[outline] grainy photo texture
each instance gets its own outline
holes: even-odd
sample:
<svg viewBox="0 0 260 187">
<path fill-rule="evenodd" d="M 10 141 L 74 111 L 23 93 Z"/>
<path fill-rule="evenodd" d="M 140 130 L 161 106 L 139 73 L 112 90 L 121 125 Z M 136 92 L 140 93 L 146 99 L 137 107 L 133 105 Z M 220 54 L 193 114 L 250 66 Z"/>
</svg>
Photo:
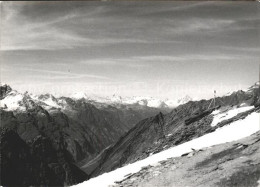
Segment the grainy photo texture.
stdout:
<svg viewBox="0 0 260 187">
<path fill-rule="evenodd" d="M 260 186 L 260 96 L 259 84 L 260 58 L 260 15 L 259 2 L 189 1 L 111 1 L 107 2 L 95 1 L 20 1 L 15 2 L 0 2 L 0 16 L 1 20 L 0 37 L 1 52 L 0 57 L 0 103 L 1 123 L 0 132 L 1 186 L 32 186 L 125 187 L 136 186 L 140 187 L 225 186 Z"/>
</svg>

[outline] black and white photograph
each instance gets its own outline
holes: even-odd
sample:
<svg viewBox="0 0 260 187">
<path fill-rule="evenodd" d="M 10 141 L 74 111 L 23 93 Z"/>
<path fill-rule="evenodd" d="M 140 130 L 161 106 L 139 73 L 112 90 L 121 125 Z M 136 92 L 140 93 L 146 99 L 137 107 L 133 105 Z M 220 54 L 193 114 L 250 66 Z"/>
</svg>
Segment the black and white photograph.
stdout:
<svg viewBox="0 0 260 187">
<path fill-rule="evenodd" d="M 0 1 L 0 135 L 0 186 L 35 186 L 116 187 L 260 187 L 260 20 L 260 3 L 256 1 L 118 1 L 103 0 L 101 1 Z"/>
</svg>

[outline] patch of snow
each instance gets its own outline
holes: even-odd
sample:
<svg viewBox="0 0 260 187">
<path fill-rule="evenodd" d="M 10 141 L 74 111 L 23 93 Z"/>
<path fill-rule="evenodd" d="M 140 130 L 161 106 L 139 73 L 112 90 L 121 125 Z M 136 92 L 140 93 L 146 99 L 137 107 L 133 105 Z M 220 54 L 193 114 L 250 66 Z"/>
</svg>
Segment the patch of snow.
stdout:
<svg viewBox="0 0 260 187">
<path fill-rule="evenodd" d="M 175 100 L 166 100 L 165 102 L 167 106 L 168 104 L 168 107 L 173 108 L 178 106 L 178 102 Z"/>
<path fill-rule="evenodd" d="M 167 99 L 164 101 L 169 108 L 173 108 L 186 103 L 190 101 L 194 101 L 197 99 L 192 99 L 190 96 L 186 95 L 186 96 L 177 100 L 169 100 Z"/>
<path fill-rule="evenodd" d="M 48 105 L 52 107 L 59 108 L 61 107 L 56 103 L 56 102 L 51 99 L 53 98 L 49 98 L 43 101 L 43 102 Z"/>
<path fill-rule="evenodd" d="M 240 107 L 243 107 L 248 105 L 246 103 L 242 103 L 241 105 L 240 103 Z"/>
<path fill-rule="evenodd" d="M 243 91 L 247 92 L 251 92 L 255 89 L 259 88 L 260 83 L 258 82 L 256 82 L 256 83 L 247 89 L 243 90 Z"/>
<path fill-rule="evenodd" d="M 37 101 L 38 99 L 38 95 L 36 95 L 29 93 L 31 94 L 28 94 L 31 99 Z"/>
<path fill-rule="evenodd" d="M 214 110 L 211 114 L 216 115 L 220 113 L 222 111 L 218 110 Z"/>
<path fill-rule="evenodd" d="M 8 84 L 1 82 L 0 81 L 0 86 L 8 86 Z"/>
<path fill-rule="evenodd" d="M 180 99 L 179 98 L 177 102 L 179 105 L 184 104 L 190 101 L 192 101 L 192 98 L 190 96 L 186 95 L 186 96 Z"/>
<path fill-rule="evenodd" d="M 114 95 L 110 98 L 111 102 L 116 103 L 122 103 L 123 101 L 122 102 L 122 97 L 117 95 Z"/>
<path fill-rule="evenodd" d="M 242 120 L 236 121 L 227 126 L 222 127 L 211 133 L 205 135 L 198 138 L 169 149 L 153 155 L 147 158 L 125 166 L 117 169 L 108 173 L 105 173 L 95 178 L 89 180 L 77 185 L 77 187 L 97 187 L 95 186 L 102 187 L 106 187 L 110 185 L 114 185 L 116 180 L 117 181 L 123 180 L 127 174 L 131 173 L 135 173 L 141 170 L 141 168 L 145 166 L 152 165 L 168 158 L 181 156 L 183 154 L 189 152 L 193 149 L 200 149 L 223 143 L 234 141 L 251 135 L 256 132 L 260 130 L 259 120 L 259 113 L 254 112 Z"/>
<path fill-rule="evenodd" d="M 24 105 L 22 104 L 23 102 L 23 97 L 25 97 L 21 94 L 15 91 L 11 91 L 4 99 L 0 100 L 0 106 L 1 108 L 5 108 L 6 105 L 8 107 L 4 110 L 11 111 L 16 110 L 25 111 L 26 109 Z"/>
<path fill-rule="evenodd" d="M 260 177 L 258 181 L 257 180 L 258 186 L 259 187 L 260 187 Z"/>
<path fill-rule="evenodd" d="M 211 126 L 215 126 L 222 121 L 229 119 L 235 116 L 240 113 L 250 110 L 254 108 L 254 106 L 248 106 L 244 107 L 236 108 L 226 111 L 227 112 L 221 112 L 220 110 L 216 110 L 211 113 L 214 115 L 213 120 L 211 124 Z"/>
<path fill-rule="evenodd" d="M 45 95 L 41 95 L 32 97 L 36 103 L 42 103 L 40 104 L 45 110 L 49 110 L 53 108 L 63 108 L 62 101 L 62 99 L 58 99 L 53 96 L 54 95 L 48 94 L 43 94 Z"/>
<path fill-rule="evenodd" d="M 78 92 L 73 94 L 70 96 L 70 97 L 74 99 L 79 99 L 86 98 L 87 100 L 88 96 L 83 92 Z"/>
<path fill-rule="evenodd" d="M 229 96 L 233 94 L 235 92 L 228 92 L 228 93 L 223 96 Z"/>
<path fill-rule="evenodd" d="M 134 96 L 132 97 L 126 97 L 124 98 L 120 97 L 120 99 L 121 103 L 126 104 L 139 104 L 145 106 L 158 108 L 156 107 L 162 107 L 160 106 L 165 105 L 164 101 L 162 100 L 157 99 L 152 97 L 144 97 L 138 96 Z"/>
<path fill-rule="evenodd" d="M 163 106 L 161 105 L 166 104 L 162 101 L 157 99 L 151 99 L 147 101 L 147 106 L 149 107 L 153 107 L 157 108 Z"/>
</svg>

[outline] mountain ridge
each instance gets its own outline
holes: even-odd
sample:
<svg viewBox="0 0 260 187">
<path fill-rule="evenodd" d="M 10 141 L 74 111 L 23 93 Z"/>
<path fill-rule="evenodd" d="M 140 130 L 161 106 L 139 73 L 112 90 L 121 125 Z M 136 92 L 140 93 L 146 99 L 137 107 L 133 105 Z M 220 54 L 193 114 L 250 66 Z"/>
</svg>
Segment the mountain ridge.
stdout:
<svg viewBox="0 0 260 187">
<path fill-rule="evenodd" d="M 106 152 L 107 156 L 100 156 L 106 159 L 99 159 L 100 163 L 96 164 L 97 166 L 90 175 L 93 177 L 102 174 L 102 173 L 111 171 L 126 164 L 132 163 L 145 158 L 152 154 L 162 151 L 166 148 L 181 144 L 194 138 L 216 130 L 216 128 L 226 125 L 229 121 L 220 124 L 214 127 L 212 125 L 214 114 L 210 114 L 214 111 L 221 111 L 223 112 L 242 107 L 247 107 L 248 112 L 244 112 L 246 116 L 247 114 L 255 111 L 251 108 L 259 108 L 260 99 L 259 96 L 259 86 L 247 92 L 241 91 L 242 90 L 235 92 L 228 96 L 220 97 L 215 98 L 215 105 L 213 108 L 209 108 L 210 104 L 212 100 L 189 101 L 188 103 L 181 105 L 174 109 L 169 113 L 162 116 L 163 120 L 156 123 L 151 119 L 155 119 L 158 115 L 147 119 L 140 122 L 123 137 L 120 138 L 119 141 Z M 157 129 L 160 127 L 160 132 L 163 132 L 163 136 L 159 136 Z M 234 117 L 230 117 L 233 121 L 237 118 Z M 86 169 L 84 165 L 80 168 Z M 143 127 L 143 129 L 138 129 L 138 127 Z M 150 127 L 153 131 L 149 131 Z M 150 140 L 149 137 L 153 137 Z"/>
<path fill-rule="evenodd" d="M 114 104 L 138 104 L 144 106 L 152 107 L 157 108 L 169 108 L 171 109 L 181 104 L 187 103 L 189 101 L 193 100 L 190 96 L 186 95 L 185 97 L 174 100 L 172 99 L 160 99 L 152 97 L 146 96 L 140 96 L 124 97 L 117 95 L 114 94 L 113 96 L 109 97 L 104 97 L 93 95 L 89 95 L 85 93 L 75 93 L 77 94 L 73 94 L 69 97 L 77 99 L 83 99 L 81 98 L 87 99 L 87 100 L 101 103 Z"/>
<path fill-rule="evenodd" d="M 84 98 L 79 99 L 75 99 L 67 97 L 59 97 L 57 98 L 50 94 L 34 95 L 27 92 L 23 94 L 11 89 L 8 85 L 1 86 L 1 127 L 6 128 L 14 132 L 30 147 L 32 142 L 36 141 L 38 137 L 42 137 L 40 143 L 44 145 L 47 139 L 57 155 L 61 147 L 65 151 L 73 168 L 75 167 L 75 173 L 82 170 L 86 173 L 86 178 L 93 177 L 148 157 L 154 154 L 214 131 L 219 128 L 241 119 L 259 110 L 260 105 L 259 90 L 259 84 L 255 84 L 245 91 L 241 90 L 234 92 L 228 96 L 216 97 L 214 105 L 210 107 L 211 100 L 190 101 L 189 96 L 185 96 L 180 102 L 185 102 L 170 110 L 166 108 L 155 108 L 137 103 L 132 104 L 116 103 L 111 104 L 98 102 Z M 64 183 L 67 179 L 64 178 L 60 180 Z M 216 123 L 214 119 L 218 120 Z"/>
<path fill-rule="evenodd" d="M 65 104 L 63 98 L 70 98 L 74 100 L 84 100 L 95 105 L 111 105 L 115 107 L 122 105 L 139 105 L 141 106 L 162 109 L 171 109 L 177 106 L 188 102 L 189 101 L 194 100 L 190 96 L 186 95 L 185 97 L 173 100 L 174 99 L 159 99 L 152 97 L 135 96 L 131 97 L 123 97 L 115 95 L 111 97 L 103 97 L 91 94 L 89 95 L 83 92 L 79 92 L 71 95 L 67 97 L 63 96 L 56 97 L 50 93 L 35 95 L 27 93 L 29 92 L 21 93 L 12 89 L 9 85 L 5 84 L 1 87 L 1 101 L 12 91 L 13 99 L 12 97 L 13 102 L 9 101 L 3 101 L 0 107 L 4 108 L 4 104 L 5 106 L 11 105 L 11 110 L 19 109 L 24 110 L 18 103 L 14 103 L 14 97 L 17 96 L 16 101 L 17 102 L 26 95 L 33 101 L 37 103 L 45 103 L 46 107 L 53 108 L 51 107 L 63 109 Z"/>
<path fill-rule="evenodd" d="M 60 131 L 64 135 L 68 150 L 72 155 L 77 163 L 83 159 L 88 160 L 98 154 L 105 148 L 113 143 L 131 128 L 139 121 L 147 117 L 152 116 L 159 112 L 161 110 L 144 106 L 136 105 L 120 105 L 114 106 L 106 104 L 94 103 L 90 103 L 84 99 L 75 100 L 70 98 L 65 97 L 55 98 L 52 94 L 47 94 L 36 96 L 27 92 L 23 94 L 11 89 L 11 87 L 7 85 L 1 87 L 1 106 L 0 110 L 1 114 L 1 126 L 15 130 L 25 142 L 43 133 L 55 141 L 55 137 L 59 136 Z"/>
</svg>

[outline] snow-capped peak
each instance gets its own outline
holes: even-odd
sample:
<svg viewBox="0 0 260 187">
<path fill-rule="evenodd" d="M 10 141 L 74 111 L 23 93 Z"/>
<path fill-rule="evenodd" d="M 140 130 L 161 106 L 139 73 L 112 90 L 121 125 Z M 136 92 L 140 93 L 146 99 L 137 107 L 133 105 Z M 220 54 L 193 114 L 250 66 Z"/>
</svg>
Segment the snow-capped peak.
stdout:
<svg viewBox="0 0 260 187">
<path fill-rule="evenodd" d="M 139 105 L 151 107 L 156 108 L 173 108 L 181 104 L 184 104 L 193 99 L 189 96 L 188 95 L 178 100 L 160 99 L 148 96 L 141 96 L 123 97 L 115 94 L 110 97 L 109 96 L 105 97 L 98 96 L 91 94 L 87 94 L 83 92 L 78 92 L 71 95 L 71 98 L 76 99 L 80 99 L 84 98 L 84 99 L 101 103 L 110 104 L 139 104 Z"/>
<path fill-rule="evenodd" d="M 260 82 L 256 82 L 256 83 L 248 88 L 249 89 L 247 89 L 243 91 L 249 92 L 253 91 L 255 89 L 259 88 Z"/>
<path fill-rule="evenodd" d="M 190 96 L 186 95 L 185 97 L 178 99 L 178 104 L 184 104 L 190 101 L 192 101 L 192 98 Z"/>
<path fill-rule="evenodd" d="M 77 93 L 73 93 L 70 97 L 74 99 L 80 99 L 84 98 L 87 99 L 88 97 L 86 93 L 82 92 L 75 92 Z"/>
<path fill-rule="evenodd" d="M 0 83 L 0 97 L 1 99 L 5 97 L 6 95 L 7 94 L 12 91 L 12 89 L 9 85 Z"/>
<path fill-rule="evenodd" d="M 24 111 L 26 110 L 26 106 L 25 106 L 23 101 L 24 95 L 20 93 L 15 90 L 13 90 L 9 92 L 0 102 L 0 107 L 5 109 L 8 110 L 19 110 Z"/>
<path fill-rule="evenodd" d="M 251 86 L 246 89 L 240 90 L 238 91 L 242 92 L 245 92 L 250 93 L 254 91 L 255 89 L 259 89 L 260 85 L 260 81 L 258 81 L 254 83 L 255 84 Z M 229 96 L 236 92 L 237 91 L 232 91 L 234 92 L 230 92 L 224 95 L 225 96 Z"/>
<path fill-rule="evenodd" d="M 1 82 L 0 83 L 1 88 L 3 86 L 10 86 L 8 84 Z"/>
<path fill-rule="evenodd" d="M 60 101 L 52 95 L 50 94 L 34 95 L 27 92 L 23 93 L 11 89 L 10 86 L 1 86 L 1 93 L 0 108 L 1 108 L 8 111 L 26 111 L 27 109 L 31 109 L 35 107 L 37 104 L 48 110 L 49 109 L 54 107 L 55 108 L 62 108 L 62 105 L 60 105 Z M 5 90 L 10 90 L 8 91 Z"/>
<path fill-rule="evenodd" d="M 9 86 L 2 86 L 1 89 L 1 108 L 4 108 L 6 110 L 25 110 L 29 107 L 35 106 L 29 103 L 37 104 L 48 110 L 54 108 L 66 108 L 66 101 L 61 97 L 57 98 L 51 94 L 45 94 L 37 95 L 29 94 L 27 91 L 23 94 L 11 89 Z M 83 92 L 76 92 L 70 96 L 73 100 L 85 99 L 86 101 L 98 103 L 102 104 L 119 105 L 128 105 L 137 104 L 143 106 L 151 107 L 156 108 L 173 108 L 181 104 L 183 104 L 191 100 L 192 100 L 190 96 L 186 96 L 178 100 L 160 99 L 148 96 L 141 96 L 123 97 L 115 94 L 110 97 L 109 96 L 105 97 L 98 96 L 92 93 L 88 94 Z"/>
<path fill-rule="evenodd" d="M 186 95 L 185 97 L 175 100 L 168 100 L 170 99 L 165 100 L 165 102 L 168 106 L 169 108 L 173 108 L 186 103 L 190 101 L 194 101 L 193 100 L 190 96 Z"/>
<path fill-rule="evenodd" d="M 61 108 L 61 105 L 60 107 L 59 102 L 57 98 L 56 98 L 51 94 L 42 94 L 44 95 L 35 96 L 37 97 L 37 101 L 40 102 L 44 103 L 46 105 L 42 106 L 46 109 L 53 108 L 51 107 L 57 108 Z"/>
</svg>

